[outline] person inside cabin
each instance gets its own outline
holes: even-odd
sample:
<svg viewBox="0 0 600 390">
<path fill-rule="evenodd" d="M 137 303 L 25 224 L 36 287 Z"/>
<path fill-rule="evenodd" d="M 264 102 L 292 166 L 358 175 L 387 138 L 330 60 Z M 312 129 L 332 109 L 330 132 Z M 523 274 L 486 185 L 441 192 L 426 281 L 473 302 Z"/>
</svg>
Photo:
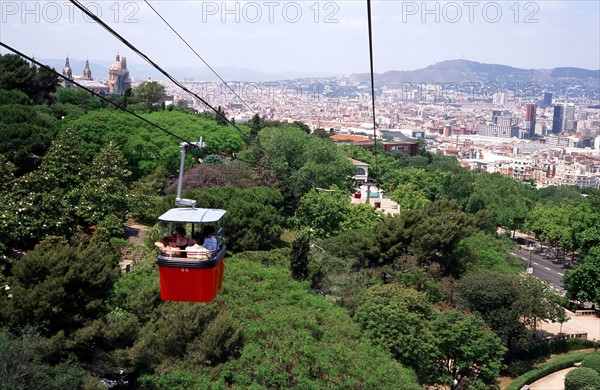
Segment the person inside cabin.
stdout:
<svg viewBox="0 0 600 390">
<path fill-rule="evenodd" d="M 160 250 L 163 256 L 174 257 L 179 257 L 181 253 L 179 248 L 175 244 L 175 237 L 171 235 L 168 235 L 163 238 L 163 241 L 155 242 L 155 246 Z"/>
<path fill-rule="evenodd" d="M 203 232 L 204 238 L 204 242 L 203 246 L 208 250 L 210 251 L 211 255 L 213 255 L 217 252 L 218 248 L 218 245 L 217 240 L 213 235 L 216 229 L 212 226 L 208 226 L 208 225 L 204 227 Z"/>
<path fill-rule="evenodd" d="M 199 234 L 194 236 L 194 245 L 186 247 L 187 257 L 197 259 L 204 260 L 208 260 L 211 256 L 211 252 L 203 246 L 204 241 L 204 237 Z"/>
<path fill-rule="evenodd" d="M 184 227 L 180 225 L 175 228 L 175 244 L 180 250 L 180 257 L 186 257 L 186 253 L 185 251 L 186 247 L 194 245 L 194 241 L 186 236 L 186 232 Z"/>
</svg>

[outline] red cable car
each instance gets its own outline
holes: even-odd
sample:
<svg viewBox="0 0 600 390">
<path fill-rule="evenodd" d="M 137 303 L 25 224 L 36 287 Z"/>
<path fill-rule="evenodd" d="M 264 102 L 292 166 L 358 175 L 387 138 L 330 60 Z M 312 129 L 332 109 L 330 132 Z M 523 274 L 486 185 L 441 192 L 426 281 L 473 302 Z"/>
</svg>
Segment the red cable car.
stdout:
<svg viewBox="0 0 600 390">
<path fill-rule="evenodd" d="M 159 270 L 161 298 L 165 301 L 208 302 L 213 300 L 221 289 L 224 270 L 224 261 L 226 250 L 224 239 L 224 218 L 226 210 L 195 208 L 196 200 L 182 199 L 181 194 L 185 155 L 187 146 L 205 147 L 201 139 L 199 143 L 180 143 L 181 157 L 176 206 L 187 206 L 171 209 L 159 217 L 161 228 L 161 237 L 165 238 L 176 230 L 183 233 L 186 244 L 180 247 L 175 246 L 167 246 L 157 243 L 162 250 L 157 259 Z M 212 237 L 207 248 L 200 246 L 187 246 L 190 242 L 185 235 L 185 228 L 187 224 L 191 226 L 192 237 L 201 226 L 210 226 L 209 233 Z M 200 236 L 203 242 L 206 237 Z"/>
<path fill-rule="evenodd" d="M 224 261 L 226 250 L 223 237 L 224 230 L 223 223 L 223 217 L 227 211 L 216 209 L 185 208 L 174 208 L 159 217 L 161 224 L 161 233 L 173 231 L 175 226 L 183 226 L 191 223 L 192 233 L 200 226 L 208 224 L 216 226 L 215 237 L 217 244 L 217 249 L 208 255 L 202 255 L 198 252 L 191 250 L 164 251 L 158 256 L 157 263 L 159 268 L 161 299 L 167 301 L 204 302 L 209 302 L 213 300 L 221 289 L 224 270 Z"/>
</svg>

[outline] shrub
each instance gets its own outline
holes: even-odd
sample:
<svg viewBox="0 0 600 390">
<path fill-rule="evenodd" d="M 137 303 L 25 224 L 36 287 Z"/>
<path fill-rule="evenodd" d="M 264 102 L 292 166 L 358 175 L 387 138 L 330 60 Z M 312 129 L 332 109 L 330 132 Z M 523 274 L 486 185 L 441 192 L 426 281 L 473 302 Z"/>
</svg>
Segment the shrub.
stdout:
<svg viewBox="0 0 600 390">
<path fill-rule="evenodd" d="M 600 374 L 600 352 L 596 352 L 586 357 L 582 362 L 582 367 L 590 368 L 594 370 L 598 373 Z"/>
<path fill-rule="evenodd" d="M 506 370 L 506 374 L 512 377 L 516 377 L 524 374 L 533 369 L 533 362 L 529 360 L 513 360 L 508 366 Z"/>
<path fill-rule="evenodd" d="M 506 387 L 506 390 L 520 390 L 524 385 L 533 383 L 535 381 L 556 371 L 570 367 L 575 363 L 581 361 L 592 352 L 575 352 L 560 356 L 549 362 L 540 365 L 533 370 L 515 379 L 510 385 Z"/>
<path fill-rule="evenodd" d="M 580 338 L 569 338 L 571 339 L 561 340 L 549 343 L 550 353 L 555 354 L 578 350 L 580 349 L 593 348 L 595 347 L 595 343 L 593 340 L 589 340 Z"/>
<path fill-rule="evenodd" d="M 592 390 L 600 388 L 600 374 L 591 368 L 582 367 L 568 373 L 565 378 L 565 390 Z"/>
</svg>

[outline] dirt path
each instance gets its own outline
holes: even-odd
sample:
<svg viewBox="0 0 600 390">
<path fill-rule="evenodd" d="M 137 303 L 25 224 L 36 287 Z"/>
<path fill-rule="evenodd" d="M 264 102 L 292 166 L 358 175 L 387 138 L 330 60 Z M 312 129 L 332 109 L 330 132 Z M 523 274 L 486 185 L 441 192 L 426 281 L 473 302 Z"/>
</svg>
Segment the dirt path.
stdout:
<svg viewBox="0 0 600 390">
<path fill-rule="evenodd" d="M 577 368 L 575 367 L 569 367 L 569 368 L 558 371 L 545 377 L 540 379 L 532 384 L 530 388 L 532 390 L 564 390 L 564 380 L 567 373 Z"/>
<path fill-rule="evenodd" d="M 147 226 L 137 224 L 128 221 L 125 225 L 125 236 L 128 241 L 135 246 L 136 245 L 143 245 L 146 236 L 150 228 Z M 139 260 L 136 255 L 140 253 L 139 251 L 134 252 L 132 247 L 121 247 L 121 253 L 120 268 L 122 272 L 127 272 L 128 268 L 138 260 Z"/>
</svg>

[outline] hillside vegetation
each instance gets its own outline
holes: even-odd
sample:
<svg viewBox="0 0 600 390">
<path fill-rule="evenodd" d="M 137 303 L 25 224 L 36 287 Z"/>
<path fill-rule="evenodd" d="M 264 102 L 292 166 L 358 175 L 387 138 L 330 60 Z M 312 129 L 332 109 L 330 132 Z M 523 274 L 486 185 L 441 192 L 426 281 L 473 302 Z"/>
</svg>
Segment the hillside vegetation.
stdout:
<svg viewBox="0 0 600 390">
<path fill-rule="evenodd" d="M 207 113 L 197 113 L 181 105 L 164 107 L 137 89 L 111 99 L 186 140 L 197 141 L 201 136 L 209 147 L 189 153 L 183 183 L 184 197 L 196 200 L 199 207 L 225 208 L 228 250 L 223 288 L 213 303 L 202 304 L 161 302 L 156 264 L 157 216 L 174 206 L 180 140 L 80 90 L 61 89 L 50 75 L 10 55 L 0 56 L 0 74 L 15 74 L 15 79 L 0 78 L 0 229 L 0 338 L 0 388 L 105 388 L 125 389 L 220 388 L 385 388 L 414 389 L 433 384 L 478 389 L 494 389 L 500 372 L 519 375 L 551 350 L 540 342 L 535 328 L 541 320 L 564 321 L 564 301 L 546 283 L 521 275 L 522 265 L 507 253 L 515 245 L 508 235 L 517 229 L 531 232 L 579 265 L 566 275 L 569 298 L 599 303 L 598 266 L 600 259 L 600 192 L 563 187 L 540 190 L 498 175 L 464 170 L 454 158 L 433 154 L 422 148 L 418 157 L 378 152 L 377 160 L 365 149 L 335 146 L 324 129 L 310 134 L 305 124 L 267 121 L 257 116 L 238 130 Z M 391 217 L 366 204 L 350 204 L 353 168 L 348 157 L 370 163 L 372 175 L 401 207 L 401 213 Z M 124 225 L 127 219 L 151 226 L 146 243 L 133 246 L 137 259 L 129 273 L 119 274 L 120 248 L 133 245 L 124 240 Z M 510 233 L 499 236 L 498 226 Z"/>
</svg>

